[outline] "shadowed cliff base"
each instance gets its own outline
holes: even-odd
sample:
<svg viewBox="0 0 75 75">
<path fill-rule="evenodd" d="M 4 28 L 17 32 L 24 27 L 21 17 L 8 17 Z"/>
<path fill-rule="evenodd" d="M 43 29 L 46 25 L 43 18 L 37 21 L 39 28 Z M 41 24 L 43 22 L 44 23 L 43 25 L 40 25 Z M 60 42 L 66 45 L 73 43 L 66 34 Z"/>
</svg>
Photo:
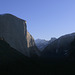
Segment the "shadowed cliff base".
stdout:
<svg viewBox="0 0 75 75">
<path fill-rule="evenodd" d="M 36 58 L 38 59 L 32 59 L 25 56 L 16 50 L 11 47 L 10 46 L 10 45 L 3 40 L 0 40 L 0 74 L 3 75 L 1 74 L 6 74 L 10 75 L 11 74 L 16 74 L 14 75 L 18 74 L 25 75 L 26 74 L 27 75 L 31 74 L 32 75 L 36 75 L 34 74 L 38 75 L 42 75 L 40 74 L 46 75 L 50 75 L 63 74 L 67 74 L 74 73 L 75 67 L 75 62 L 73 61 L 74 62 L 70 61 L 65 61 L 61 60 L 63 61 L 58 60 L 60 61 L 56 61 L 49 59 L 51 60 L 47 61 L 40 59 Z"/>
</svg>

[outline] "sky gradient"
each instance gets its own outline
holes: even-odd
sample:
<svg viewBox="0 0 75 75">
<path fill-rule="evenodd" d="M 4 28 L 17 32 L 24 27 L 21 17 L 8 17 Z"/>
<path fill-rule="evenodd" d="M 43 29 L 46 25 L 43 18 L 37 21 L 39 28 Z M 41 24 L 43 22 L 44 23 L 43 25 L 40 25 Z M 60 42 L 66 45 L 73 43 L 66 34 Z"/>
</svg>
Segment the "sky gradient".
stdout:
<svg viewBox="0 0 75 75">
<path fill-rule="evenodd" d="M 39 39 L 37 38 L 49 40 L 51 37 L 55 37 L 57 38 L 61 36 L 62 35 L 63 35 L 75 32 L 75 0 L 0 0 L 0 14 L 9 13 L 14 15 L 18 17 L 27 21 L 27 28 L 29 32 L 34 38 L 35 39 Z"/>
</svg>

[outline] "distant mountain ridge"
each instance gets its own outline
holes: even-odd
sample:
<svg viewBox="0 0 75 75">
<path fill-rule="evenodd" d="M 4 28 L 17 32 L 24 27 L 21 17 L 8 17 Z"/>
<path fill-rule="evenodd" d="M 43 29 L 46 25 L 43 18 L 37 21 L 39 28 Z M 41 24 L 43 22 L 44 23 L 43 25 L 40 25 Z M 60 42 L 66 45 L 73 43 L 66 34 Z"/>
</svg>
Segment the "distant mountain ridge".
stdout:
<svg viewBox="0 0 75 75">
<path fill-rule="evenodd" d="M 52 39 L 48 41 L 43 39 L 36 39 L 35 42 L 36 45 L 40 51 L 43 51 L 46 46 L 52 42 L 56 40 L 56 38 L 50 38 Z"/>
<path fill-rule="evenodd" d="M 35 42 L 36 45 L 40 51 L 44 51 L 43 50 L 47 45 L 48 43 L 49 42 L 43 39 L 36 39 Z"/>
</svg>

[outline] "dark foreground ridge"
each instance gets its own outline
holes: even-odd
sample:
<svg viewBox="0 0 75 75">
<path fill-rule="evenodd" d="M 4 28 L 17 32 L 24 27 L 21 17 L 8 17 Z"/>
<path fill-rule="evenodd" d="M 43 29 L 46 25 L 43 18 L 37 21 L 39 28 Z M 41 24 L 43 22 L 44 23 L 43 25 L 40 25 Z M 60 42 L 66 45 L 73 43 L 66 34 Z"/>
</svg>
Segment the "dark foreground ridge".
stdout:
<svg viewBox="0 0 75 75">
<path fill-rule="evenodd" d="M 17 75 L 18 74 L 23 75 L 27 74 L 26 75 L 32 74 L 30 75 L 43 75 L 41 74 L 46 75 L 50 75 L 65 74 L 71 74 L 72 75 L 72 73 L 75 73 L 75 62 L 73 61 L 62 61 L 64 60 L 61 61 L 57 60 L 59 61 L 52 60 L 48 60 L 50 61 L 43 60 L 39 58 L 38 57 L 36 61 L 36 59 L 29 58 L 25 56 L 16 50 L 11 47 L 10 46 L 8 43 L 3 40 L 0 40 L 0 74 L 3 75 L 1 74 L 11 75 L 12 74 Z"/>
</svg>

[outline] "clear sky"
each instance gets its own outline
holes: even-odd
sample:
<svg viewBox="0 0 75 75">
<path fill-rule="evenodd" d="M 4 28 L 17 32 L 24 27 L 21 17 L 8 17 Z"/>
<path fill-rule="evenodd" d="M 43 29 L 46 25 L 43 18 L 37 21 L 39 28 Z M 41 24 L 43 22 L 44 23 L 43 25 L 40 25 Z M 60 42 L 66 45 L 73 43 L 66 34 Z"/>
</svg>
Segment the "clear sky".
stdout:
<svg viewBox="0 0 75 75">
<path fill-rule="evenodd" d="M 75 0 L 0 0 L 0 14 L 9 13 L 14 15 L 27 21 L 27 28 L 30 33 L 34 38 L 34 39 L 38 39 L 37 38 L 49 40 L 51 37 L 55 37 L 57 38 L 61 36 L 62 35 L 70 33 L 75 32 Z"/>
</svg>

